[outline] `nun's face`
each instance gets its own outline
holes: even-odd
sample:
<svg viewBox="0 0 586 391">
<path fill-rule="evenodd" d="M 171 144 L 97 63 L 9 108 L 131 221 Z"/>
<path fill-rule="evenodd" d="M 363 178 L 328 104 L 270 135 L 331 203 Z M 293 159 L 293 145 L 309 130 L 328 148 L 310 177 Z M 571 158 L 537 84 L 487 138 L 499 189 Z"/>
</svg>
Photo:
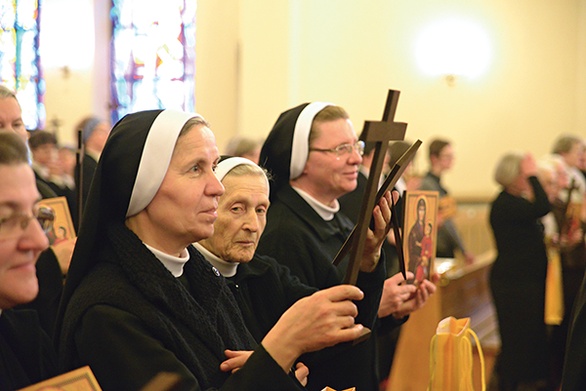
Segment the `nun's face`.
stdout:
<svg viewBox="0 0 586 391">
<path fill-rule="evenodd" d="M 259 240 L 266 225 L 266 214 L 269 204 L 267 182 L 265 177 L 258 175 L 232 175 L 228 174 L 223 181 L 226 191 L 220 199 L 218 211 L 218 218 L 215 224 L 214 236 L 200 243 L 207 249 L 225 261 L 236 262 L 249 262 L 253 257 Z"/>
<path fill-rule="evenodd" d="M 49 245 L 48 240 L 40 225 L 33 216 L 35 208 L 40 196 L 37 190 L 33 171 L 26 163 L 16 165 L 0 165 L 0 220 L 0 309 L 7 309 L 19 304 L 27 303 L 33 300 L 38 292 L 38 283 L 35 265 L 39 255 Z"/>
<path fill-rule="evenodd" d="M 210 129 L 202 125 L 197 125 L 179 139 L 173 153 L 169 167 L 161 185 L 152 201 L 139 215 L 142 215 L 138 229 L 134 224 L 131 229 L 146 243 L 162 251 L 175 256 L 190 244 L 211 236 L 213 232 L 213 224 L 217 217 L 218 200 L 225 190 L 214 174 L 219 155 L 214 136 Z"/>
<path fill-rule="evenodd" d="M 357 186 L 358 168 L 362 161 L 360 153 L 355 148 L 350 152 L 339 154 L 332 152 L 310 151 L 303 173 L 301 177 L 303 181 L 307 181 L 308 186 L 305 190 L 320 201 L 328 205 L 341 196 L 354 190 Z M 332 149 L 344 144 L 354 145 L 358 140 L 350 120 L 342 119 L 318 123 L 318 135 L 312 142 L 309 148 L 322 149 Z"/>
</svg>

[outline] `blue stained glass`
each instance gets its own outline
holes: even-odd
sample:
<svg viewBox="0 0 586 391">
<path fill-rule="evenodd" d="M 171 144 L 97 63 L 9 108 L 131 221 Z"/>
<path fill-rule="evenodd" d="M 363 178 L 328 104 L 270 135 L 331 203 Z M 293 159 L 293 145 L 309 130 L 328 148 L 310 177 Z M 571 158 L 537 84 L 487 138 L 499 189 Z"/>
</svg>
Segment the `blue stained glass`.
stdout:
<svg viewBox="0 0 586 391">
<path fill-rule="evenodd" d="M 171 108 L 189 111 L 194 111 L 195 27 L 196 0 L 167 0 L 163 2 L 156 0 L 113 0 L 110 15 L 112 20 L 111 67 L 113 108 L 111 119 L 115 122 L 127 113 L 142 110 L 160 108 Z"/>
<path fill-rule="evenodd" d="M 39 51 L 39 32 L 40 8 L 38 0 L 0 0 L 0 83 L 15 91 L 23 112 L 23 118 L 26 128 L 30 130 L 44 128 L 46 116 L 43 100 L 45 85 L 41 71 Z"/>
</svg>

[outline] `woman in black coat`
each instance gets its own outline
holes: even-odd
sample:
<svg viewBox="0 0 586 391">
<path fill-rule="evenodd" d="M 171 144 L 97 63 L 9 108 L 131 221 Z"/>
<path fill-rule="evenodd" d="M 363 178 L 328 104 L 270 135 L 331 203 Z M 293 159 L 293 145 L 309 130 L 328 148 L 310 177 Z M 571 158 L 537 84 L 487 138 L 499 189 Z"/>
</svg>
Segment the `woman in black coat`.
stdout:
<svg viewBox="0 0 586 391">
<path fill-rule="evenodd" d="M 532 156 L 514 153 L 503 156 L 497 167 L 494 178 L 503 188 L 492 204 L 490 215 L 490 223 L 493 231 L 498 253 L 490 274 L 490 284 L 498 319 L 501 339 L 501 349 L 496 369 L 500 384 L 500 390 L 516 390 L 520 387 L 529 390 L 544 389 L 548 371 L 546 329 L 544 321 L 544 305 L 547 256 L 544 243 L 543 228 L 539 219 L 550 211 L 550 205 L 546 195 L 536 176 L 537 168 Z"/>
</svg>

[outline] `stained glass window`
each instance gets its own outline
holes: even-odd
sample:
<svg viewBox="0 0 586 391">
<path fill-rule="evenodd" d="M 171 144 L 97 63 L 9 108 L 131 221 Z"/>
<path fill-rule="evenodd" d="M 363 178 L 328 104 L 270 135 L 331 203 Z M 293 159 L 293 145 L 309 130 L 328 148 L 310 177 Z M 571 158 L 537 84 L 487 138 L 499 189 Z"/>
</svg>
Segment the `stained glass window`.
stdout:
<svg viewBox="0 0 586 391">
<path fill-rule="evenodd" d="M 26 128 L 30 130 L 44 128 L 46 114 L 43 102 L 43 97 L 45 90 L 45 84 L 41 73 L 39 50 L 39 31 L 40 9 L 38 0 L 0 0 L 0 83 L 10 89 L 15 91 L 23 112 L 23 118 Z"/>
<path fill-rule="evenodd" d="M 196 0 L 113 0 L 111 12 L 112 26 L 111 63 L 111 93 L 113 102 L 112 119 L 115 122 L 127 113 L 142 110 L 160 108 L 194 111 L 195 28 Z"/>
</svg>

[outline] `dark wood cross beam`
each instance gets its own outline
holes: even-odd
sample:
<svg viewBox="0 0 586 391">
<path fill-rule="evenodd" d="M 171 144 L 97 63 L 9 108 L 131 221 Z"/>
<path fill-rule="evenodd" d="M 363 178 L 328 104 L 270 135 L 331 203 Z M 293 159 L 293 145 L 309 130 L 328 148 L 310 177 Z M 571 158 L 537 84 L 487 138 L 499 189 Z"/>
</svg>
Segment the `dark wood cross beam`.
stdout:
<svg viewBox="0 0 586 391">
<path fill-rule="evenodd" d="M 409 147 L 393 166 L 387 177 L 377 193 L 374 204 L 377 204 L 386 191 L 391 190 L 396 184 L 409 164 L 413 159 L 422 142 L 418 139 L 414 144 Z M 406 274 L 404 258 L 402 252 L 402 244 L 401 233 L 399 229 L 400 223 L 397 218 L 394 208 L 394 204 L 392 204 L 393 213 L 392 222 L 395 234 L 397 251 L 399 260 L 399 266 L 404 278 L 406 279 Z M 333 262 L 334 265 L 338 265 L 348 253 L 357 233 L 357 226 L 355 226 L 336 256 Z"/>
<path fill-rule="evenodd" d="M 407 124 L 393 121 L 397 106 L 400 92 L 393 90 L 389 90 L 382 121 L 366 121 L 360 137 L 364 142 L 375 142 L 373 159 L 360 211 L 355 229 L 356 233 L 351 241 L 351 245 L 350 258 L 344 281 L 345 283 L 355 285 L 357 280 L 360 265 L 363 254 L 367 232 L 375 203 L 376 196 L 389 141 L 394 140 L 404 140 Z"/>
</svg>

